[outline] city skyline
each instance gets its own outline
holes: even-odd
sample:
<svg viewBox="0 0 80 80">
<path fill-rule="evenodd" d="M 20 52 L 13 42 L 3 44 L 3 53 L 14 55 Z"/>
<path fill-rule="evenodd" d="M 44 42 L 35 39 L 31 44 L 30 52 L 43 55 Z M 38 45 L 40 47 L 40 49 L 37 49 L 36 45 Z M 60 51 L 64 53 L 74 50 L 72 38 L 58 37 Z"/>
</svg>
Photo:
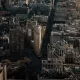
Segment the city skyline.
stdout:
<svg viewBox="0 0 80 80">
<path fill-rule="evenodd" d="M 55 79 L 62 80 L 79 80 L 80 78 L 80 8 L 80 1 L 78 0 L 0 0 L 0 80 L 14 80 L 18 79 L 27 80 L 57 80 Z"/>
</svg>

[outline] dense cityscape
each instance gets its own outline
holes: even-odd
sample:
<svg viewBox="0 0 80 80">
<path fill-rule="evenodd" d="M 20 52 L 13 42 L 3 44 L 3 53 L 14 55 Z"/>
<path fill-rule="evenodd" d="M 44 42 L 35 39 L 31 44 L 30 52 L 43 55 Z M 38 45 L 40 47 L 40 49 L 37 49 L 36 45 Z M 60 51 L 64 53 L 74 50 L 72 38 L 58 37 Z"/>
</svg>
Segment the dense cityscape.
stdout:
<svg viewBox="0 0 80 80">
<path fill-rule="evenodd" d="M 80 0 L 0 0 L 0 80 L 80 80 Z"/>
</svg>

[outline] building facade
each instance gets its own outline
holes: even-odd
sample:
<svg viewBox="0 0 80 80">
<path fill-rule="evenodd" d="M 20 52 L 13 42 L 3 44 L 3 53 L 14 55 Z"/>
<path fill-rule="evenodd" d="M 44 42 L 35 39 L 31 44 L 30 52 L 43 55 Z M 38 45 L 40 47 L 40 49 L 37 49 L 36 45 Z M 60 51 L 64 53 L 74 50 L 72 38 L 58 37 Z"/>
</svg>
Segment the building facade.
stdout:
<svg viewBox="0 0 80 80">
<path fill-rule="evenodd" d="M 17 25 L 16 28 L 10 29 L 10 34 L 9 35 L 10 41 L 9 45 L 10 49 L 10 52 L 16 52 L 23 53 L 24 49 L 24 40 L 25 34 L 23 28 L 21 28 L 21 27 Z"/>
<path fill-rule="evenodd" d="M 40 53 L 40 52 L 42 41 L 43 36 L 42 31 L 42 26 L 37 23 L 37 21 L 32 21 L 30 22 L 31 21 L 27 22 L 26 28 L 27 30 L 28 41 L 29 39 L 31 43 L 34 49 L 34 50 L 39 57 Z"/>
<path fill-rule="evenodd" d="M 51 59 L 47 60 L 42 60 L 42 67 L 43 69 L 47 69 L 49 71 L 55 72 L 56 71 L 60 73 L 61 72 L 63 72 L 63 65 L 62 61 L 55 58 L 53 59 L 49 60 Z"/>
<path fill-rule="evenodd" d="M 34 46 L 35 50 L 39 55 L 40 52 L 42 40 L 41 39 L 41 26 L 40 25 L 34 28 Z"/>
<path fill-rule="evenodd" d="M 57 41 L 56 43 L 48 44 L 47 50 L 48 52 L 48 58 L 54 58 L 54 56 L 55 56 L 61 60 L 63 60 L 61 61 L 65 63 L 65 56 L 67 52 L 68 44 L 67 45 L 66 41 Z"/>
</svg>

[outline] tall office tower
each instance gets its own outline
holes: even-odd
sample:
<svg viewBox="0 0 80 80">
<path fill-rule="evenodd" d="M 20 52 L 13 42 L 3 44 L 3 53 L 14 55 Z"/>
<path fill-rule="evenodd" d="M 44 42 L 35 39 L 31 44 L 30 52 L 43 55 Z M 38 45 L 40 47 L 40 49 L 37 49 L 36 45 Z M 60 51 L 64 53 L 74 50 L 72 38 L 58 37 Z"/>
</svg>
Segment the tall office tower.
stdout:
<svg viewBox="0 0 80 80">
<path fill-rule="evenodd" d="M 24 29 L 21 27 L 17 25 L 15 28 L 11 29 L 10 30 L 10 35 L 9 33 L 10 37 L 10 52 L 13 52 L 16 53 L 14 52 L 19 53 L 23 53 L 24 49 L 24 36 L 25 38 L 24 33 Z"/>
<path fill-rule="evenodd" d="M 34 28 L 34 47 L 37 54 L 39 55 L 41 46 L 41 41 L 42 43 L 41 38 L 41 26 L 39 24 L 38 26 Z"/>
<path fill-rule="evenodd" d="M 27 33 L 26 33 L 28 37 L 28 39 L 31 43 L 32 47 L 33 47 L 35 52 L 37 55 L 38 56 L 40 56 L 40 52 L 42 40 L 44 35 L 44 28 L 41 28 L 43 27 L 36 22 L 38 21 L 33 20 L 35 21 L 28 21 L 26 27 L 27 25 L 26 31 L 27 29 Z"/>
</svg>

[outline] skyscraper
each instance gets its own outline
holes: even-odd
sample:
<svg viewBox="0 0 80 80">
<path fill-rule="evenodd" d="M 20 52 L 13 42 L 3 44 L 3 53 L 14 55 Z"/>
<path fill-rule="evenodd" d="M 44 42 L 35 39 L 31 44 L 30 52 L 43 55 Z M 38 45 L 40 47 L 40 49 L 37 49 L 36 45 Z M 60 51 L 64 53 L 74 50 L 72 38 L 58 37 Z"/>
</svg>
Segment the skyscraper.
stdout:
<svg viewBox="0 0 80 80">
<path fill-rule="evenodd" d="M 16 26 L 16 28 L 10 29 L 10 51 L 12 52 L 16 52 L 23 53 L 24 49 L 24 32 L 23 28 L 19 27 L 21 26 Z"/>
<path fill-rule="evenodd" d="M 39 54 L 41 46 L 41 41 L 42 43 L 41 38 L 41 26 L 39 24 L 39 26 L 34 28 L 34 45 L 35 51 Z"/>
<path fill-rule="evenodd" d="M 28 39 L 31 43 L 34 49 L 35 53 L 39 56 L 41 55 L 40 52 L 42 41 L 44 34 L 45 33 L 41 31 L 45 28 L 42 28 L 42 25 L 38 24 L 37 21 L 33 20 L 35 21 L 31 21 L 27 22 L 27 26 L 26 24 L 27 28 L 27 33 Z"/>
</svg>

